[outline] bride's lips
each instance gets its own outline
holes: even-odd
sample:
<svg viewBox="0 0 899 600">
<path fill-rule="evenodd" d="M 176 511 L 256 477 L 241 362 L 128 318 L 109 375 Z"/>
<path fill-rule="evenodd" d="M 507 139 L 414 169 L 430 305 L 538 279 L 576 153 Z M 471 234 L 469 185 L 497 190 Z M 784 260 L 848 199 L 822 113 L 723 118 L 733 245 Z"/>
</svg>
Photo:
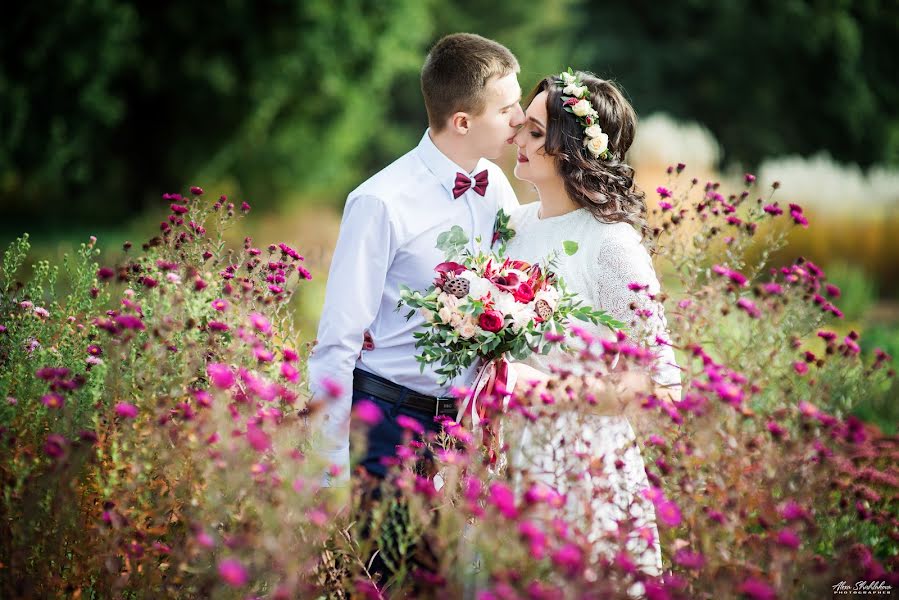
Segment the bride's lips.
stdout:
<svg viewBox="0 0 899 600">
<path fill-rule="evenodd" d="M 520 163 L 525 163 L 530 161 L 524 156 L 520 154 L 518 154 L 517 157 L 517 162 Z"/>
</svg>

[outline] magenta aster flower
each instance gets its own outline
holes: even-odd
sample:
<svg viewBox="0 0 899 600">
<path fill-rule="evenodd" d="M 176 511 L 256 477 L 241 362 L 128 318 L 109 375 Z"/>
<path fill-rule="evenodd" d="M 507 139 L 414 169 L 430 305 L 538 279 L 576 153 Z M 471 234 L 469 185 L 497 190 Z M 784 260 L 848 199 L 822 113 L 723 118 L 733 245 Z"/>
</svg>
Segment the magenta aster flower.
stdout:
<svg viewBox="0 0 899 600">
<path fill-rule="evenodd" d="M 399 415 L 396 419 L 396 423 L 402 428 L 413 432 L 420 435 L 424 433 L 424 427 L 419 421 L 406 415 Z"/>
<path fill-rule="evenodd" d="M 808 220 L 803 214 L 802 208 L 795 204 L 789 204 L 790 211 L 790 215 L 793 220 L 795 224 L 800 225 L 805 228 L 807 228 L 809 224 Z"/>
<path fill-rule="evenodd" d="M 52 393 L 45 394 L 41 399 L 42 404 L 49 408 L 54 409 L 59 409 L 64 405 L 65 401 L 63 396 L 55 392 L 50 392 Z"/>
<path fill-rule="evenodd" d="M 781 295 L 783 292 L 783 287 L 779 284 L 773 282 L 769 282 L 762 285 L 762 289 L 765 294 L 770 295 Z"/>
<path fill-rule="evenodd" d="M 379 423 L 383 417 L 381 409 L 373 402 L 366 399 L 362 399 L 354 405 L 353 410 L 355 417 L 364 423 L 369 426 L 373 426 Z"/>
<path fill-rule="evenodd" d="M 771 433 L 774 438 L 779 439 L 785 436 L 787 432 L 785 428 L 775 421 L 771 420 L 766 423 L 767 430 Z"/>
<path fill-rule="evenodd" d="M 688 569 L 699 570 L 704 566 L 705 561 L 704 556 L 700 553 L 691 551 L 685 548 L 681 548 L 675 552 L 674 558 L 674 562 Z"/>
<path fill-rule="evenodd" d="M 751 318 L 755 319 L 761 317 L 761 312 L 755 303 L 747 298 L 740 298 L 737 302 L 737 306 L 742 310 L 748 314 Z"/>
<path fill-rule="evenodd" d="M 183 205 L 173 203 L 169 206 L 173 213 L 178 214 L 184 214 L 188 212 L 189 208 Z"/>
<path fill-rule="evenodd" d="M 777 596 L 774 590 L 770 585 L 763 581 L 755 578 L 749 578 L 739 586 L 738 591 L 753 600 L 775 600 Z"/>
<path fill-rule="evenodd" d="M 207 373 L 213 385 L 218 388 L 223 389 L 227 389 L 234 385 L 235 381 L 234 375 L 227 365 L 219 363 L 212 363 L 207 366 Z"/>
<path fill-rule="evenodd" d="M 54 459 L 62 457 L 64 455 L 67 442 L 66 438 L 59 434 L 48 434 L 45 440 L 44 449 L 45 454 Z"/>
<path fill-rule="evenodd" d="M 672 192 L 666 188 L 661 186 L 657 188 L 657 192 L 661 198 L 668 198 L 672 197 Z"/>
<path fill-rule="evenodd" d="M 832 298 L 836 298 L 840 297 L 841 293 L 839 287 L 833 284 L 829 283 L 825 285 L 825 289 L 828 296 Z"/>
<path fill-rule="evenodd" d="M 582 565 L 582 554 L 579 548 L 575 544 L 567 543 L 552 553 L 551 558 L 554 564 L 560 568 L 570 573 L 578 572 Z"/>
<path fill-rule="evenodd" d="M 660 522 L 669 527 L 675 527 L 681 523 L 681 513 L 679 508 L 676 504 L 669 500 L 665 499 L 655 504 L 656 514 Z"/>
<path fill-rule="evenodd" d="M 246 434 L 246 438 L 251 447 L 258 452 L 262 452 L 271 448 L 271 439 L 267 433 L 255 425 L 251 424 L 247 426 Z"/>
<path fill-rule="evenodd" d="M 250 212 L 251 208 L 251 207 L 247 202 L 243 201 L 240 208 L 242 212 L 246 213 Z"/>
<path fill-rule="evenodd" d="M 108 267 L 100 267 L 97 272 L 97 278 L 102 281 L 106 281 L 112 279 L 115 275 L 115 271 Z"/>
<path fill-rule="evenodd" d="M 750 173 L 746 173 L 744 176 L 744 180 L 747 185 L 751 185 L 756 179 L 755 175 L 754 175 Z"/>
<path fill-rule="evenodd" d="M 298 382 L 299 378 L 299 372 L 293 365 L 288 362 L 282 362 L 280 368 L 280 372 L 282 377 L 283 377 L 288 381 L 294 383 Z"/>
<path fill-rule="evenodd" d="M 209 321 L 207 325 L 210 331 L 215 331 L 224 332 L 229 331 L 230 327 L 225 323 L 218 321 Z"/>
<path fill-rule="evenodd" d="M 801 540 L 795 531 L 789 528 L 784 528 L 778 532 L 774 538 L 777 544 L 793 550 L 798 549 L 801 545 Z"/>
<path fill-rule="evenodd" d="M 298 355 L 296 351 L 290 348 L 283 348 L 283 356 L 284 360 L 290 363 L 296 362 L 298 359 Z"/>
<path fill-rule="evenodd" d="M 249 577 L 246 569 L 241 562 L 232 558 L 219 561 L 218 568 L 218 572 L 221 579 L 227 584 L 232 587 L 243 587 L 248 581 Z"/>
<path fill-rule="evenodd" d="M 272 330 L 270 322 L 262 314 L 254 312 L 249 315 L 249 318 L 252 325 L 256 330 L 264 334 L 270 334 Z"/>
<path fill-rule="evenodd" d="M 225 311 L 228 307 L 228 302 L 220 298 L 212 301 L 211 306 L 216 310 L 220 312 Z"/>
<path fill-rule="evenodd" d="M 667 211 L 672 209 L 673 207 L 674 206 L 670 203 L 665 201 L 661 201 L 657 204 L 662 211 L 663 212 L 667 212 Z"/>
<path fill-rule="evenodd" d="M 342 395 L 343 391 L 342 385 L 338 382 L 330 378 L 326 377 L 321 381 L 321 385 L 327 395 L 332 398 L 336 398 Z"/>
<path fill-rule="evenodd" d="M 780 506 L 779 511 L 780 515 L 787 521 L 801 520 L 805 518 L 808 514 L 806 510 L 794 500 L 789 499 Z"/>
<path fill-rule="evenodd" d="M 123 418 L 132 419 L 138 417 L 138 408 L 133 404 L 126 402 L 118 402 L 115 407 L 115 411 L 117 415 Z"/>
<path fill-rule="evenodd" d="M 198 196 L 203 195 L 204 191 L 201 187 L 197 186 L 191 186 L 190 191 L 193 195 Z"/>
<path fill-rule="evenodd" d="M 489 489 L 489 493 L 488 502 L 496 507 L 502 515 L 508 519 L 515 519 L 518 515 L 518 511 L 515 505 L 515 499 L 513 491 L 508 486 L 501 482 L 494 482 Z"/>
</svg>

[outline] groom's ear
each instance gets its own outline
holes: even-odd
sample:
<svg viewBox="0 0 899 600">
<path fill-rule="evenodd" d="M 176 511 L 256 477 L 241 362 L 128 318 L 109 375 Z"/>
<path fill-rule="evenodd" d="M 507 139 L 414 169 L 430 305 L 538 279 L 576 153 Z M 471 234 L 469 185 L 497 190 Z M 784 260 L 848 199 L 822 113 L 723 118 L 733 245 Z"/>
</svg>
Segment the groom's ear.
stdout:
<svg viewBox="0 0 899 600">
<path fill-rule="evenodd" d="M 464 112 L 457 112 L 452 115 L 450 122 L 451 129 L 461 135 L 466 135 L 470 128 L 471 122 L 469 114 Z"/>
</svg>

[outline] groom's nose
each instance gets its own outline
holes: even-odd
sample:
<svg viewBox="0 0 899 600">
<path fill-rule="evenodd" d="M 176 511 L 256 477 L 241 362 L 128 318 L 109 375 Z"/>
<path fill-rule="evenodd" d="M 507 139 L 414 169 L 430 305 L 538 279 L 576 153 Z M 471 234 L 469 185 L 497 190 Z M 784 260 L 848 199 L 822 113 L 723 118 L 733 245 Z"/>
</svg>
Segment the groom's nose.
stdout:
<svg viewBox="0 0 899 600">
<path fill-rule="evenodd" d="M 510 122 L 511 127 L 519 127 L 524 124 L 525 120 L 525 114 L 520 104 L 516 104 L 516 105 L 512 112 L 513 112 L 512 120 Z"/>
</svg>

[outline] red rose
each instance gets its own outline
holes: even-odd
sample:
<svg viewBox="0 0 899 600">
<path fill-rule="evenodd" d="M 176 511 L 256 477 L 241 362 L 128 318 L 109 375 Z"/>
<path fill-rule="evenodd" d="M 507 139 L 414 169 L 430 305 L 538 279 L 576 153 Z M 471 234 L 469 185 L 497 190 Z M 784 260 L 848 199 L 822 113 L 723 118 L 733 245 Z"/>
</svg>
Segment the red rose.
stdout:
<svg viewBox="0 0 899 600">
<path fill-rule="evenodd" d="M 531 285 L 526 282 L 519 285 L 513 295 L 516 301 L 526 304 L 534 299 L 535 293 Z"/>
<path fill-rule="evenodd" d="M 502 329 L 503 325 L 503 315 L 499 312 L 495 310 L 486 310 L 479 316 L 479 326 L 486 331 L 495 333 Z"/>
</svg>

